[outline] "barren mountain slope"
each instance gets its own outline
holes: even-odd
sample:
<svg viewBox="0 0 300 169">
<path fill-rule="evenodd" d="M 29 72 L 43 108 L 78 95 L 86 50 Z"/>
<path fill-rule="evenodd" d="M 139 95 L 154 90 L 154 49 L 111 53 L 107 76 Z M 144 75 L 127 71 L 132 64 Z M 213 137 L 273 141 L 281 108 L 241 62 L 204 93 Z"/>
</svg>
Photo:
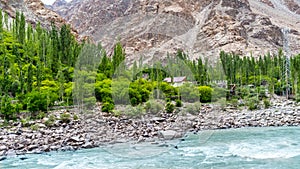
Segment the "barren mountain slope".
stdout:
<svg viewBox="0 0 300 169">
<path fill-rule="evenodd" d="M 298 43 L 300 36 L 300 17 L 299 12 L 300 0 L 188 0 L 75 0 L 69 3 L 60 0 L 51 7 L 68 21 L 83 35 L 89 35 L 109 49 L 119 40 L 124 44 L 130 61 L 135 59 L 141 55 L 145 55 L 148 60 L 153 59 L 152 56 L 161 58 L 168 53 L 173 53 L 180 48 L 186 51 L 194 58 L 204 56 L 208 57 L 217 56 L 220 50 L 231 51 L 240 54 L 249 55 L 252 53 L 255 55 L 264 54 L 268 52 L 277 52 L 283 45 L 283 38 L 282 28 L 289 28 L 288 40 L 293 54 L 300 52 L 300 46 Z"/>
<path fill-rule="evenodd" d="M 55 23 L 58 27 L 62 26 L 62 25 L 67 23 L 65 19 L 64 19 L 59 15 L 55 12 L 46 8 L 43 3 L 39 0 L 0 0 L 0 8 L 5 12 L 12 18 L 15 18 L 16 11 L 23 12 L 26 18 L 27 22 L 32 23 L 30 24 L 36 25 L 39 21 L 43 27 L 48 29 L 51 28 L 51 22 Z M 78 35 L 77 31 L 73 28 L 72 27 L 72 31 L 76 36 Z"/>
</svg>

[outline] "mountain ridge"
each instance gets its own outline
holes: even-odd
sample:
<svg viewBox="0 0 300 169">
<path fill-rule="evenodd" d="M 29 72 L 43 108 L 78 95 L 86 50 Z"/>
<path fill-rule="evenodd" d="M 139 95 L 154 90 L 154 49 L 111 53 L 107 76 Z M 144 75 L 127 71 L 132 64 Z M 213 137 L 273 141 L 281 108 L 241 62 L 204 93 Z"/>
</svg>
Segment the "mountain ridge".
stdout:
<svg viewBox="0 0 300 169">
<path fill-rule="evenodd" d="M 300 0 L 235 0 L 231 1 L 217 0 L 164 0 L 162 1 L 156 0 L 75 0 L 68 2 L 62 0 L 57 0 L 50 8 L 59 14 L 77 30 L 80 35 L 92 37 L 96 42 L 100 42 L 108 51 L 112 51 L 114 45 L 119 41 L 123 44 L 128 57 L 128 61 L 131 62 L 141 56 L 145 56 L 148 61 L 153 60 L 157 58 L 162 60 L 169 54 L 174 54 L 178 50 L 185 50 L 190 56 L 192 60 L 203 56 L 211 58 L 215 58 L 221 50 L 247 56 L 257 56 L 269 53 L 273 54 L 277 53 L 279 48 L 283 48 L 283 43 L 284 39 L 288 39 L 290 50 L 290 54 L 296 54 L 300 53 L 300 46 L 298 42 L 300 39 L 300 17 L 299 12 Z M 289 29 L 288 34 L 283 34 L 283 29 Z"/>
<path fill-rule="evenodd" d="M 63 18 L 55 12 L 50 9 L 47 8 L 42 1 L 38 0 L 17 0 L 13 1 L 7 0 L 0 0 L 0 6 L 4 12 L 8 14 L 10 18 L 14 18 L 16 17 L 16 13 L 17 11 L 21 12 L 25 15 L 26 21 L 26 22 L 31 24 L 34 26 L 38 24 L 36 23 L 40 23 L 43 28 L 49 29 L 51 28 L 51 24 L 53 23 L 58 27 L 60 27 L 65 24 L 69 23 Z M 73 33 L 78 40 L 81 40 L 86 37 L 84 37 L 80 36 L 77 31 L 74 27 L 70 26 L 72 34 Z"/>
</svg>

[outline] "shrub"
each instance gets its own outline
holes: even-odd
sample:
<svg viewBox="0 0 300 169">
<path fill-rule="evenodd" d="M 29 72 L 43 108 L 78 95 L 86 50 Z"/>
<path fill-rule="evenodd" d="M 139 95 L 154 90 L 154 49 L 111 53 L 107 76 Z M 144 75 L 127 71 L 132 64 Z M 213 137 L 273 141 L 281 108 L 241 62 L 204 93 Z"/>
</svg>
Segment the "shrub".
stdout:
<svg viewBox="0 0 300 169">
<path fill-rule="evenodd" d="M 113 110 L 112 112 L 115 117 L 120 117 L 122 113 L 120 112 L 122 111 L 117 110 Z"/>
<path fill-rule="evenodd" d="M 7 120 L 7 121 L 13 118 L 14 118 L 16 111 L 16 105 L 12 104 L 12 99 L 8 96 L 7 95 L 5 96 L 0 97 L 0 115 L 3 115 L 5 120 Z"/>
<path fill-rule="evenodd" d="M 146 102 L 145 107 L 146 111 L 150 112 L 155 114 L 158 113 L 164 109 L 164 105 L 156 100 L 148 100 L 150 101 Z"/>
<path fill-rule="evenodd" d="M 97 101 L 104 102 L 105 99 L 108 98 L 112 98 L 112 92 L 111 85 L 112 81 L 111 79 L 107 79 L 105 80 L 96 82 L 95 85 L 95 94 Z"/>
<path fill-rule="evenodd" d="M 102 109 L 101 108 L 102 112 L 112 112 L 112 111 L 114 108 L 114 104 L 111 102 L 105 102 L 104 104 L 103 102 Z"/>
<path fill-rule="evenodd" d="M 262 98 L 267 98 L 266 91 L 267 93 L 267 89 L 264 87 L 257 87 L 257 92 L 259 93 L 259 97 Z"/>
<path fill-rule="evenodd" d="M 22 127 L 29 127 L 29 123 L 30 119 L 29 117 L 27 118 L 21 118 L 20 120 Z"/>
<path fill-rule="evenodd" d="M 263 100 L 264 106 L 266 109 L 270 107 L 271 105 L 270 100 L 266 99 Z"/>
<path fill-rule="evenodd" d="M 188 104 L 186 107 L 186 111 L 189 113 L 194 115 L 199 114 L 199 113 L 201 109 L 201 103 L 197 102 L 196 103 Z"/>
<path fill-rule="evenodd" d="M 165 111 L 168 113 L 173 113 L 173 112 L 175 109 L 175 105 L 170 102 L 167 102 L 166 106 L 165 107 Z"/>
<path fill-rule="evenodd" d="M 258 104 L 259 106 L 259 101 L 256 97 L 252 97 L 254 98 L 250 98 L 247 102 L 247 105 L 249 110 L 255 110 L 259 108 Z"/>
<path fill-rule="evenodd" d="M 142 105 L 138 105 L 134 107 L 132 106 L 127 106 L 125 110 L 125 114 L 130 117 L 137 117 L 141 115 L 145 114 L 145 109 Z"/>
<path fill-rule="evenodd" d="M 53 126 L 54 122 L 55 122 L 56 118 L 54 115 L 50 115 L 48 119 L 48 120 L 45 121 L 45 124 L 48 128 L 49 127 Z"/>
<path fill-rule="evenodd" d="M 47 116 L 46 115 L 44 112 L 43 112 L 39 112 L 39 114 L 35 117 L 38 119 L 42 119 Z"/>
<path fill-rule="evenodd" d="M 232 106 L 237 107 L 238 107 L 239 103 L 238 99 L 231 99 L 230 102 L 232 105 Z"/>
<path fill-rule="evenodd" d="M 212 98 L 213 89 L 211 87 L 207 86 L 202 86 L 198 87 L 198 88 L 200 96 L 200 102 L 204 103 L 211 102 Z"/>
<path fill-rule="evenodd" d="M 190 103 L 194 102 L 199 101 L 199 93 L 197 89 L 194 85 L 189 83 L 186 83 L 184 84 L 178 88 L 180 96 L 182 100 L 182 101 L 187 102 L 192 102 Z"/>
<path fill-rule="evenodd" d="M 60 120 L 64 123 L 69 123 L 71 120 L 71 115 L 68 113 L 64 113 L 60 114 Z"/>
<path fill-rule="evenodd" d="M 138 105 L 138 102 L 136 98 L 134 97 L 130 99 L 131 105 L 135 106 Z"/>
<path fill-rule="evenodd" d="M 30 126 L 30 129 L 33 130 L 37 131 L 39 128 L 40 127 L 36 124 L 34 124 Z"/>
<path fill-rule="evenodd" d="M 182 103 L 180 99 L 177 99 L 176 102 L 176 107 L 182 107 Z"/>
<path fill-rule="evenodd" d="M 79 118 L 75 113 L 73 116 L 73 120 L 78 120 Z"/>
<path fill-rule="evenodd" d="M 242 98 L 248 97 L 250 94 L 250 87 L 244 87 L 246 86 L 242 87 L 238 87 L 237 90 L 238 95 Z"/>
<path fill-rule="evenodd" d="M 94 106 L 95 106 L 96 102 L 96 99 L 93 95 L 92 97 L 84 98 L 83 100 L 86 107 L 86 108 L 90 108 Z"/>
<path fill-rule="evenodd" d="M 178 92 L 177 88 L 173 87 L 173 86 L 166 82 L 162 82 L 159 87 L 160 91 L 161 89 L 165 95 L 166 98 L 171 98 L 169 99 L 176 98 L 178 94 Z"/>
<path fill-rule="evenodd" d="M 222 98 L 225 98 L 226 96 L 226 89 L 218 87 L 215 87 L 212 94 L 212 101 L 216 101 Z"/>
<path fill-rule="evenodd" d="M 227 102 L 226 98 L 222 98 L 218 100 L 218 104 L 219 104 L 221 109 L 224 110 L 226 110 Z"/>
<path fill-rule="evenodd" d="M 27 98 L 25 101 L 27 104 L 27 109 L 32 112 L 43 111 L 47 111 L 47 108 L 55 103 L 53 102 L 56 101 L 58 99 L 58 95 L 54 93 L 48 92 L 44 92 L 32 91 L 32 92 L 27 94 L 26 97 Z"/>
</svg>

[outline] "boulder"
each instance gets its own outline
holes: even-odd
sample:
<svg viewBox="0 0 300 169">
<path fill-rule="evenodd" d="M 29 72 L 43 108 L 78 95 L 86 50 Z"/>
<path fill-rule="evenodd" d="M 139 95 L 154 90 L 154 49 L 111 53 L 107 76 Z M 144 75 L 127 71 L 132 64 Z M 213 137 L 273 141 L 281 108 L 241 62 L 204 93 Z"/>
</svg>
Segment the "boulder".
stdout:
<svg viewBox="0 0 300 169">
<path fill-rule="evenodd" d="M 27 147 L 29 151 L 31 151 L 39 147 L 37 146 L 39 145 L 30 145 Z"/>
<path fill-rule="evenodd" d="M 172 130 L 167 130 L 165 131 L 160 131 L 159 134 L 162 138 L 169 140 L 170 139 L 176 138 L 178 135 L 178 133 L 176 131 Z"/>
<path fill-rule="evenodd" d="M 0 147 L 0 151 L 8 150 L 7 149 L 7 147 L 5 145 L 1 145 Z"/>
</svg>

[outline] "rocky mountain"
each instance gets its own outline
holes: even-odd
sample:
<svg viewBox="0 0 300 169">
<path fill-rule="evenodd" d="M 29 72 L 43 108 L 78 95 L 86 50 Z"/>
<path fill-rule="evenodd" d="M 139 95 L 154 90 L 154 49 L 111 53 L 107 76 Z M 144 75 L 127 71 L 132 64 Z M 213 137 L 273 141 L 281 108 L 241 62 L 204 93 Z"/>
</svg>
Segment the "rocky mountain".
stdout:
<svg viewBox="0 0 300 169">
<path fill-rule="evenodd" d="M 16 11 L 23 12 L 26 18 L 27 22 L 33 24 L 31 25 L 35 25 L 39 22 L 40 22 L 42 27 L 47 28 L 51 28 L 51 22 L 55 23 L 58 28 L 64 24 L 67 24 L 66 20 L 64 19 L 59 15 L 55 12 L 45 7 L 43 3 L 39 0 L 0 0 L 0 8 L 5 12 L 12 18 L 15 18 Z M 71 28 L 74 35 L 78 37 L 79 38 L 77 31 L 73 28 Z"/>
<path fill-rule="evenodd" d="M 246 55 L 250 55 L 251 53 L 255 56 L 269 52 L 275 53 L 286 44 L 286 53 L 296 54 L 300 52 L 300 45 L 298 42 L 300 38 L 300 0 L 74 0 L 68 3 L 63 0 L 58 0 L 51 8 L 58 13 L 76 28 L 81 35 L 87 35 L 93 37 L 95 41 L 100 41 L 102 45 L 109 49 L 119 40 L 124 45 L 130 61 L 139 56 L 145 55 L 148 60 L 156 59 L 152 56 L 160 58 L 168 53 L 173 53 L 180 49 L 185 50 L 193 59 L 202 56 L 213 58 L 218 55 L 220 50 Z"/>
</svg>

